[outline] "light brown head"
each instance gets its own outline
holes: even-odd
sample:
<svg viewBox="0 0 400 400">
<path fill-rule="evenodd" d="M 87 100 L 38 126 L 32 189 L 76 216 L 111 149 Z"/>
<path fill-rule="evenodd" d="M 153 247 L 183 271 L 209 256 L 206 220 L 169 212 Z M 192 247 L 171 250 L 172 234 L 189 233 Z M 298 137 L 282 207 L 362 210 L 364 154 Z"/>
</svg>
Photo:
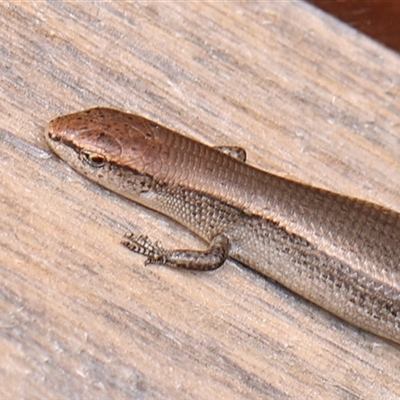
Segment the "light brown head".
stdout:
<svg viewBox="0 0 400 400">
<path fill-rule="evenodd" d="M 133 189 L 145 191 L 154 177 L 161 182 L 168 172 L 169 146 L 164 146 L 165 142 L 171 141 L 172 132 L 142 117 L 107 108 L 94 108 L 83 111 L 58 117 L 49 122 L 45 131 L 45 136 L 49 145 L 56 154 L 80 173 L 99 184 L 135 200 L 139 200 L 131 194 Z M 124 185 L 129 185 L 129 195 L 125 192 Z"/>
</svg>

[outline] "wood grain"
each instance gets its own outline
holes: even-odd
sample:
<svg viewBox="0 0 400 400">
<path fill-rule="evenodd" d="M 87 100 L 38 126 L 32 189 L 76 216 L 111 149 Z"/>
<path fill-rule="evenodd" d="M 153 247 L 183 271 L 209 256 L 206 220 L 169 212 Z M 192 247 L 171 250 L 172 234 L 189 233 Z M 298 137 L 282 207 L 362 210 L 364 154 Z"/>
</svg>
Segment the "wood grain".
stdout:
<svg viewBox="0 0 400 400">
<path fill-rule="evenodd" d="M 400 11 L 400 3 L 396 1 L 346 0 L 342 1 L 312 0 L 306 0 L 325 11 L 335 16 L 353 27 L 394 50 L 400 53 L 400 31 L 399 27 Z"/>
<path fill-rule="evenodd" d="M 165 399 L 258 398 L 391 399 L 400 397 L 400 348 L 341 321 L 238 264 L 229 261 L 219 270 L 205 274 L 142 265 L 144 260 L 121 247 L 118 242 L 126 230 L 146 234 L 170 247 L 201 247 L 202 243 L 178 226 L 83 179 L 50 153 L 43 139 L 44 124 L 54 116 L 98 105 L 114 107 L 149 117 L 176 130 L 213 145 L 241 145 L 248 150 L 249 163 L 312 184 L 379 203 L 400 212 L 400 57 L 308 4 L 299 2 L 70 2 L 24 2 L 0 4 L 0 67 L 2 71 L 0 137 L 0 398 L 110 398 Z"/>
</svg>

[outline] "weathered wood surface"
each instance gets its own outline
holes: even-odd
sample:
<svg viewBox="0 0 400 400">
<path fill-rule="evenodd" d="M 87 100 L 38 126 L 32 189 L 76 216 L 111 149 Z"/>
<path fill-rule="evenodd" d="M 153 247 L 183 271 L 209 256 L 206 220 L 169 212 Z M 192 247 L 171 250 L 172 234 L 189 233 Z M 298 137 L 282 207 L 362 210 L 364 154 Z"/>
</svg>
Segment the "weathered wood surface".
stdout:
<svg viewBox="0 0 400 400">
<path fill-rule="evenodd" d="M 143 268 L 143 259 L 120 247 L 119 240 L 126 230 L 144 233 L 172 248 L 203 245 L 180 227 L 85 180 L 49 153 L 43 138 L 44 123 L 56 115 L 97 105 L 110 106 L 138 113 L 212 145 L 239 144 L 247 149 L 250 163 L 313 184 L 376 202 L 400 211 L 400 57 L 303 2 L 97 2 L 30 2 L 0 3 L 1 118 L 0 123 L 0 398 L 66 398 L 210 399 L 259 398 L 391 399 L 400 397 L 400 347 L 344 323 L 248 269 L 230 261 L 213 273 L 192 273 L 151 266 Z"/>
</svg>

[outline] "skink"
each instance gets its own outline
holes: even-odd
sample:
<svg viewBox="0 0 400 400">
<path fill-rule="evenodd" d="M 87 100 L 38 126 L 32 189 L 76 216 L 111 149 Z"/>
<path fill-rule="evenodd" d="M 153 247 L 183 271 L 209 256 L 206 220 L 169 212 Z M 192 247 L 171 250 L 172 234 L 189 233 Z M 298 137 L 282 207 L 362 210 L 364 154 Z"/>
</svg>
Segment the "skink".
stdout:
<svg viewBox="0 0 400 400">
<path fill-rule="evenodd" d="M 45 135 L 48 143 L 55 153 L 80 173 L 103 186 L 125 197 L 170 217 L 195 233 L 210 245 L 206 251 L 180 250 L 168 251 L 143 236 L 126 235 L 122 242 L 127 248 L 147 256 L 147 263 L 158 263 L 173 267 L 206 270 L 217 268 L 229 257 L 272 279 L 351 324 L 400 344 L 400 214 L 390 209 L 283 178 L 257 169 L 244 162 L 245 153 L 239 148 L 212 148 L 174 132 L 142 117 L 107 108 L 95 108 L 55 118 L 47 125 Z"/>
</svg>

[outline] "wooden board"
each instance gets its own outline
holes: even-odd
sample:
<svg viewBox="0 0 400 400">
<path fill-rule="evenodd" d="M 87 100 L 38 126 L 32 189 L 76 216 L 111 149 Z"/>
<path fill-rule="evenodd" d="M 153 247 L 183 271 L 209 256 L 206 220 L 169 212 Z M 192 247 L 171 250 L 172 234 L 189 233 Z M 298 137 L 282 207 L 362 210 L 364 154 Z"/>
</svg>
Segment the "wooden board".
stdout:
<svg viewBox="0 0 400 400">
<path fill-rule="evenodd" d="M 244 267 L 229 261 L 219 270 L 209 273 L 182 272 L 154 266 L 143 268 L 143 259 L 118 245 L 125 231 L 147 234 L 167 247 L 202 247 L 202 243 L 180 227 L 85 180 L 51 154 L 43 139 L 44 124 L 54 116 L 98 105 L 115 107 L 147 116 L 167 126 L 212 145 L 241 145 L 248 150 L 249 163 L 296 179 L 375 202 L 400 211 L 400 57 L 304 2 L 20 2 L 0 4 L 1 121 L 0 126 L 0 398 L 256 399 L 264 398 L 391 399 L 400 397 L 400 347 L 348 325 Z"/>
</svg>

